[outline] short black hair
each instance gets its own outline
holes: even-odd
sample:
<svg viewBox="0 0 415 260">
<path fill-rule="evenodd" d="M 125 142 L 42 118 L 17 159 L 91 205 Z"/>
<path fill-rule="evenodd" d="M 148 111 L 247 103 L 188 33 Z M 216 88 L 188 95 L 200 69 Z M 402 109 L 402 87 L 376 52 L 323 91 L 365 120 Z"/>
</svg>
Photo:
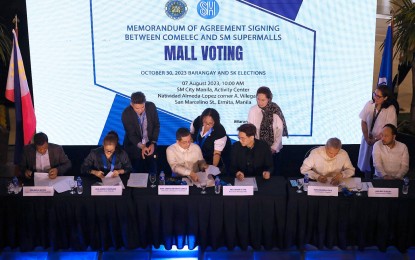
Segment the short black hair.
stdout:
<svg viewBox="0 0 415 260">
<path fill-rule="evenodd" d="M 258 88 L 256 95 L 257 97 L 259 93 L 260 94 L 264 94 L 268 99 L 272 100 L 272 98 L 273 96 L 271 91 L 270 88 L 269 88 L 265 86 L 260 86 L 262 87 Z"/>
<path fill-rule="evenodd" d="M 135 92 L 131 94 L 131 103 L 136 104 L 144 104 L 146 102 L 146 98 L 144 94 L 145 93 L 138 91 L 140 92 Z"/>
<path fill-rule="evenodd" d="M 256 129 L 255 125 L 248 123 L 247 124 L 243 124 L 237 128 L 237 131 L 245 133 L 247 137 L 255 136 L 256 134 Z"/>
<path fill-rule="evenodd" d="M 392 130 L 392 134 L 396 136 L 397 134 L 397 127 L 395 125 L 391 124 L 387 124 L 382 128 L 390 128 Z"/>
<path fill-rule="evenodd" d="M 117 145 L 119 140 L 118 133 L 113 130 L 112 130 L 107 133 L 107 134 L 104 138 L 103 142 L 104 146 L 106 144 L 112 144 Z"/>
<path fill-rule="evenodd" d="M 203 118 L 207 116 L 211 116 L 215 124 L 220 124 L 220 116 L 216 109 L 210 108 L 206 108 L 202 113 L 200 117 L 200 119 L 202 122 L 203 124 Z"/>
<path fill-rule="evenodd" d="M 176 140 L 180 141 L 183 137 L 189 136 L 191 134 L 188 128 L 182 128 L 184 127 L 180 128 L 176 131 Z"/>
<path fill-rule="evenodd" d="M 45 144 L 46 143 L 48 143 L 48 138 L 46 134 L 42 132 L 41 132 L 34 134 L 34 144 L 37 146 L 41 146 Z"/>
</svg>

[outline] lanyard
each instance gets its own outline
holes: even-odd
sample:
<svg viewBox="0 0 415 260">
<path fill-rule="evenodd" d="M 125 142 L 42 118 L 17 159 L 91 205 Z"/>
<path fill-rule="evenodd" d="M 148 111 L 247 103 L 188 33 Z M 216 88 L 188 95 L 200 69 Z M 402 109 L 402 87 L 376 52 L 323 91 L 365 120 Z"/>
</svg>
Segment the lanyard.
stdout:
<svg viewBox="0 0 415 260">
<path fill-rule="evenodd" d="M 380 112 L 381 112 L 382 108 L 381 107 L 377 113 L 376 112 L 376 105 L 373 112 L 373 119 L 371 125 L 370 132 L 372 132 L 375 122 L 378 117 Z"/>
<path fill-rule="evenodd" d="M 142 115 L 142 119 L 141 120 L 139 115 L 137 115 L 138 117 L 138 122 L 140 126 L 141 136 L 142 139 L 143 137 L 144 132 L 143 129 L 144 123 L 146 116 L 146 112 L 144 111 Z"/>
<path fill-rule="evenodd" d="M 106 154 L 102 154 L 102 158 L 104 169 L 107 170 L 108 168 L 107 163 L 107 159 L 105 155 Z M 115 152 L 114 152 L 112 160 L 111 165 L 110 171 L 113 171 L 115 166 L 116 155 Z"/>
<path fill-rule="evenodd" d="M 213 128 L 211 128 L 205 135 L 201 141 L 199 139 L 200 135 L 201 136 L 200 132 L 198 133 L 196 142 L 200 147 L 201 148 L 202 148 L 208 136 L 210 136 L 210 135 L 213 130 Z"/>
</svg>

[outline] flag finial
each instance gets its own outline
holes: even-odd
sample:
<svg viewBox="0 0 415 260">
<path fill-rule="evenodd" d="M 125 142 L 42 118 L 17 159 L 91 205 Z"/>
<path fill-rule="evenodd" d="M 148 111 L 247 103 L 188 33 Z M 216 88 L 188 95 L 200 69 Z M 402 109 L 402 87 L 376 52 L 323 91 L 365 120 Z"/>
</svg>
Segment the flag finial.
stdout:
<svg viewBox="0 0 415 260">
<path fill-rule="evenodd" d="M 15 27 L 16 36 L 18 36 L 18 24 L 20 21 L 17 16 L 17 14 L 15 14 L 15 16 L 13 20 L 12 19 L 12 23 L 16 26 Z"/>
</svg>

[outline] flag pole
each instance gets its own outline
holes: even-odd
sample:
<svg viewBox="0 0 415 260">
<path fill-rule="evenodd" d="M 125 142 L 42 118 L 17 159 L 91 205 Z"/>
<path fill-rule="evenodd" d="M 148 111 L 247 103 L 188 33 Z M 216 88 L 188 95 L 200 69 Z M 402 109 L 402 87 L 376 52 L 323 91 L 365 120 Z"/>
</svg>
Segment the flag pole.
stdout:
<svg viewBox="0 0 415 260">
<path fill-rule="evenodd" d="M 394 40 L 393 42 L 394 36 L 394 10 L 392 6 L 390 13 L 391 15 L 391 33 L 392 43 L 391 47 L 392 59 L 392 67 L 391 65 L 392 74 L 390 75 L 393 75 L 393 62 L 394 56 L 393 52 L 394 48 Z M 397 74 L 398 76 L 398 78 L 397 83 L 395 88 L 395 86 L 391 86 L 393 89 L 393 93 L 396 101 L 398 97 L 399 79 L 399 68 Z"/>
<path fill-rule="evenodd" d="M 15 174 L 18 175 L 18 164 L 20 163 L 24 145 L 29 144 L 34 134 L 36 126 L 36 118 L 32 100 L 24 68 L 23 61 L 18 43 L 16 31 L 13 28 L 13 45 L 12 54 L 10 60 L 9 71 L 7 79 L 5 97 L 10 101 L 15 103 L 16 125 L 14 161 L 16 167 L 17 165 Z M 18 30 L 18 24 L 19 20 L 16 14 L 13 21 L 13 22 Z"/>
</svg>

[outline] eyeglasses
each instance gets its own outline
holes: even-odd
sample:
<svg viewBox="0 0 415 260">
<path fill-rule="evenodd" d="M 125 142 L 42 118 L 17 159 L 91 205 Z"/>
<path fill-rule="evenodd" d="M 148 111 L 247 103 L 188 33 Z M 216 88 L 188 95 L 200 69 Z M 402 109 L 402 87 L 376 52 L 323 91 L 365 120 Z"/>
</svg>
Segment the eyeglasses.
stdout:
<svg viewBox="0 0 415 260">
<path fill-rule="evenodd" d="M 380 98 L 378 99 L 385 97 L 383 96 L 377 95 L 374 91 L 372 94 L 374 98 Z"/>
</svg>

